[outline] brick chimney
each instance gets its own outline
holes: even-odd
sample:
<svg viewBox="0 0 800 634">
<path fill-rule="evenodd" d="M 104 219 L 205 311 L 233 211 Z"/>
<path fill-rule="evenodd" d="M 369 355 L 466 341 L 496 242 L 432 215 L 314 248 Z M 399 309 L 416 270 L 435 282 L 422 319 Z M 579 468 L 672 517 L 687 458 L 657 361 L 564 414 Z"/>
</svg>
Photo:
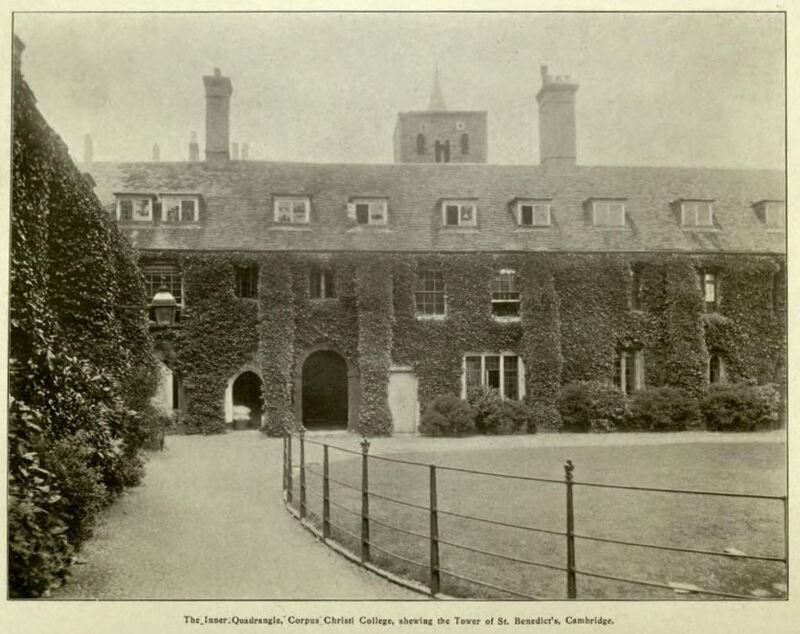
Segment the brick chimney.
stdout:
<svg viewBox="0 0 800 634">
<path fill-rule="evenodd" d="M 205 88 L 206 104 L 206 161 L 226 161 L 230 160 L 229 139 L 229 105 L 232 92 L 232 87 L 230 79 L 221 75 L 219 68 L 214 68 L 214 76 L 204 76 L 203 80 Z"/>
<path fill-rule="evenodd" d="M 536 97 L 539 105 L 539 155 L 541 164 L 575 165 L 577 156 L 576 144 L 575 94 L 578 88 L 577 84 L 571 82 L 569 77 L 549 75 L 547 66 L 541 66 L 542 86 Z"/>
<path fill-rule="evenodd" d="M 189 145 L 189 160 L 194 162 L 199 161 L 199 146 L 197 142 L 197 135 L 195 131 L 191 131 L 191 139 Z"/>
</svg>

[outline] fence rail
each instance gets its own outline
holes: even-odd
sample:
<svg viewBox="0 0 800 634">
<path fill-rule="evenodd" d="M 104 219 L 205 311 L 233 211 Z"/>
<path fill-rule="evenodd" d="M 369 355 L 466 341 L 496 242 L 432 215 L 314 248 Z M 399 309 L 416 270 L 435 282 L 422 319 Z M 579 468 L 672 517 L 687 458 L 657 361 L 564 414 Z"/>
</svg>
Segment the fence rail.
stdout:
<svg viewBox="0 0 800 634">
<path fill-rule="evenodd" d="M 322 502 L 322 534 L 325 539 L 331 539 L 332 528 L 353 538 L 358 544 L 357 556 L 363 565 L 372 562 L 372 548 L 394 559 L 428 571 L 428 591 L 433 596 L 440 595 L 442 575 L 525 599 L 541 599 L 531 593 L 504 587 L 483 579 L 476 579 L 460 572 L 442 567 L 440 547 L 445 546 L 505 561 L 565 573 L 566 596 L 570 599 L 578 598 L 578 576 L 721 598 L 757 600 L 761 597 L 701 588 L 685 584 L 670 584 L 578 568 L 576 562 L 576 540 L 731 559 L 750 560 L 787 564 L 788 554 L 788 496 L 639 486 L 580 481 L 573 478 L 575 468 L 571 460 L 566 461 L 562 480 L 430 464 L 369 453 L 370 441 L 362 437 L 360 451 L 308 439 L 302 430 L 299 434 L 286 434 L 283 439 L 283 493 L 287 506 L 294 508 L 295 470 L 297 475 L 299 497 L 296 512 L 302 521 L 310 515 L 321 517 L 307 508 L 307 494 Z M 587 487 L 679 495 L 718 497 L 782 502 L 783 506 L 784 532 L 784 556 L 758 555 L 626 540 L 575 532 L 575 487 Z M 439 507 L 437 476 L 442 471 L 505 479 L 560 485 L 565 489 L 565 530 L 561 531 L 483 517 Z M 558 565 L 515 556 L 461 543 L 440 535 L 439 515 L 505 528 L 555 536 L 564 539 L 564 565 Z M 375 492 L 369 486 L 370 460 L 424 468 L 428 470 L 428 503 L 424 504 L 400 499 Z M 428 542 L 428 562 L 424 563 L 402 555 L 374 542 L 370 530 L 374 524 Z M 370 512 L 370 499 L 376 499 L 427 513 L 429 526 L 427 533 L 409 529 L 379 518 Z M 356 485 L 330 476 L 330 449 L 361 458 L 360 483 Z M 360 494 L 360 508 L 354 509 L 332 499 L 331 483 Z M 358 533 L 331 521 L 331 507 L 344 511 L 360 520 Z M 310 467 L 306 460 L 306 447 L 309 443 L 322 448 L 322 472 Z M 308 487 L 307 477 L 311 473 L 321 484 L 321 492 Z M 293 438 L 299 441 L 299 465 L 293 462 Z"/>
</svg>

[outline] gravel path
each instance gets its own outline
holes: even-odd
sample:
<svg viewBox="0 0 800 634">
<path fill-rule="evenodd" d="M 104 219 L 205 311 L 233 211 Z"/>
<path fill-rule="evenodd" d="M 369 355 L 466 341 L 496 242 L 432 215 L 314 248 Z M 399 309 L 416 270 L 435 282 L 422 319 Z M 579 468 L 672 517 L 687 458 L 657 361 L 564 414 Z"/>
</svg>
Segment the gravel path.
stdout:
<svg viewBox="0 0 800 634">
<path fill-rule="evenodd" d="M 80 556 L 87 563 L 73 566 L 71 581 L 51 595 L 58 599 L 127 599 L 419 599 L 423 596 L 401 588 L 345 560 L 320 543 L 287 514 L 280 497 L 282 441 L 265 437 L 255 430 L 210 437 L 188 436 L 168 436 L 165 452 L 151 454 L 143 485 L 127 492 L 103 514 L 91 540 L 85 544 Z"/>
</svg>

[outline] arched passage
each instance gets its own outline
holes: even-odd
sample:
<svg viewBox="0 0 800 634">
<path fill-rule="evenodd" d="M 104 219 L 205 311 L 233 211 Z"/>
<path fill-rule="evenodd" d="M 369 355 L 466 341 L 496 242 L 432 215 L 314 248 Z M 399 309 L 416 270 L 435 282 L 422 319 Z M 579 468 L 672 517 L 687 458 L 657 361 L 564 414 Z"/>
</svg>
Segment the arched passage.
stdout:
<svg viewBox="0 0 800 634">
<path fill-rule="evenodd" d="M 232 397 L 232 416 L 235 429 L 250 428 L 256 428 L 260 427 L 262 415 L 262 380 L 254 371 L 244 371 L 233 381 L 231 393 Z"/>
<path fill-rule="evenodd" d="M 302 416 L 303 425 L 309 429 L 346 429 L 348 421 L 349 398 L 348 369 L 345 359 L 334 350 L 319 350 L 310 354 L 305 360 L 302 367 L 301 392 Z"/>
</svg>

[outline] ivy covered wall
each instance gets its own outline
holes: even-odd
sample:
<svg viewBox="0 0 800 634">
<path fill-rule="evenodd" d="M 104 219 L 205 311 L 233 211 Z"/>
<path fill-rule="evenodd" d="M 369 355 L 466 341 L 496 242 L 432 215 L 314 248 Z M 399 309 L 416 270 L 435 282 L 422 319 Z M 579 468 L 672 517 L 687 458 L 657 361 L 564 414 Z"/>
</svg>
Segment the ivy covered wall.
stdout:
<svg viewBox="0 0 800 634">
<path fill-rule="evenodd" d="M 178 338 L 177 356 L 184 373 L 189 400 L 187 427 L 190 432 L 212 433 L 222 430 L 222 402 L 225 385 L 243 363 L 254 362 L 263 370 L 266 430 L 273 434 L 296 424 L 297 380 L 307 353 L 319 345 L 339 351 L 357 370 L 361 396 L 357 414 L 350 417 L 351 430 L 375 435 L 392 433 L 387 393 L 390 365 L 412 365 L 419 380 L 419 399 L 423 408 L 438 394 L 461 392 L 463 356 L 468 353 L 511 351 L 523 357 L 527 399 L 547 427 L 559 426 L 554 406 L 561 386 L 569 381 L 595 379 L 613 381 L 616 355 L 620 347 L 643 350 L 646 385 L 677 385 L 699 394 L 707 388 L 709 350 L 723 356 L 729 381 L 781 382 L 777 361 L 785 354 L 784 258 L 777 256 L 700 256 L 669 254 L 453 254 L 399 255 L 274 253 L 260 256 L 229 254 L 193 254 L 183 259 L 187 306 Z M 446 319 L 419 319 L 415 312 L 414 286 L 417 268 L 441 269 L 446 285 Z M 521 320 L 502 323 L 492 317 L 490 297 L 494 272 L 504 267 L 520 274 Z M 259 267 L 259 297 L 254 301 L 233 297 L 235 267 L 247 262 Z M 311 265 L 327 267 L 335 272 L 336 299 L 313 299 L 308 296 Z M 706 315 L 697 271 L 715 270 L 719 281 L 719 312 Z M 632 310 L 632 271 L 635 267 L 640 281 L 640 310 Z"/>
</svg>

